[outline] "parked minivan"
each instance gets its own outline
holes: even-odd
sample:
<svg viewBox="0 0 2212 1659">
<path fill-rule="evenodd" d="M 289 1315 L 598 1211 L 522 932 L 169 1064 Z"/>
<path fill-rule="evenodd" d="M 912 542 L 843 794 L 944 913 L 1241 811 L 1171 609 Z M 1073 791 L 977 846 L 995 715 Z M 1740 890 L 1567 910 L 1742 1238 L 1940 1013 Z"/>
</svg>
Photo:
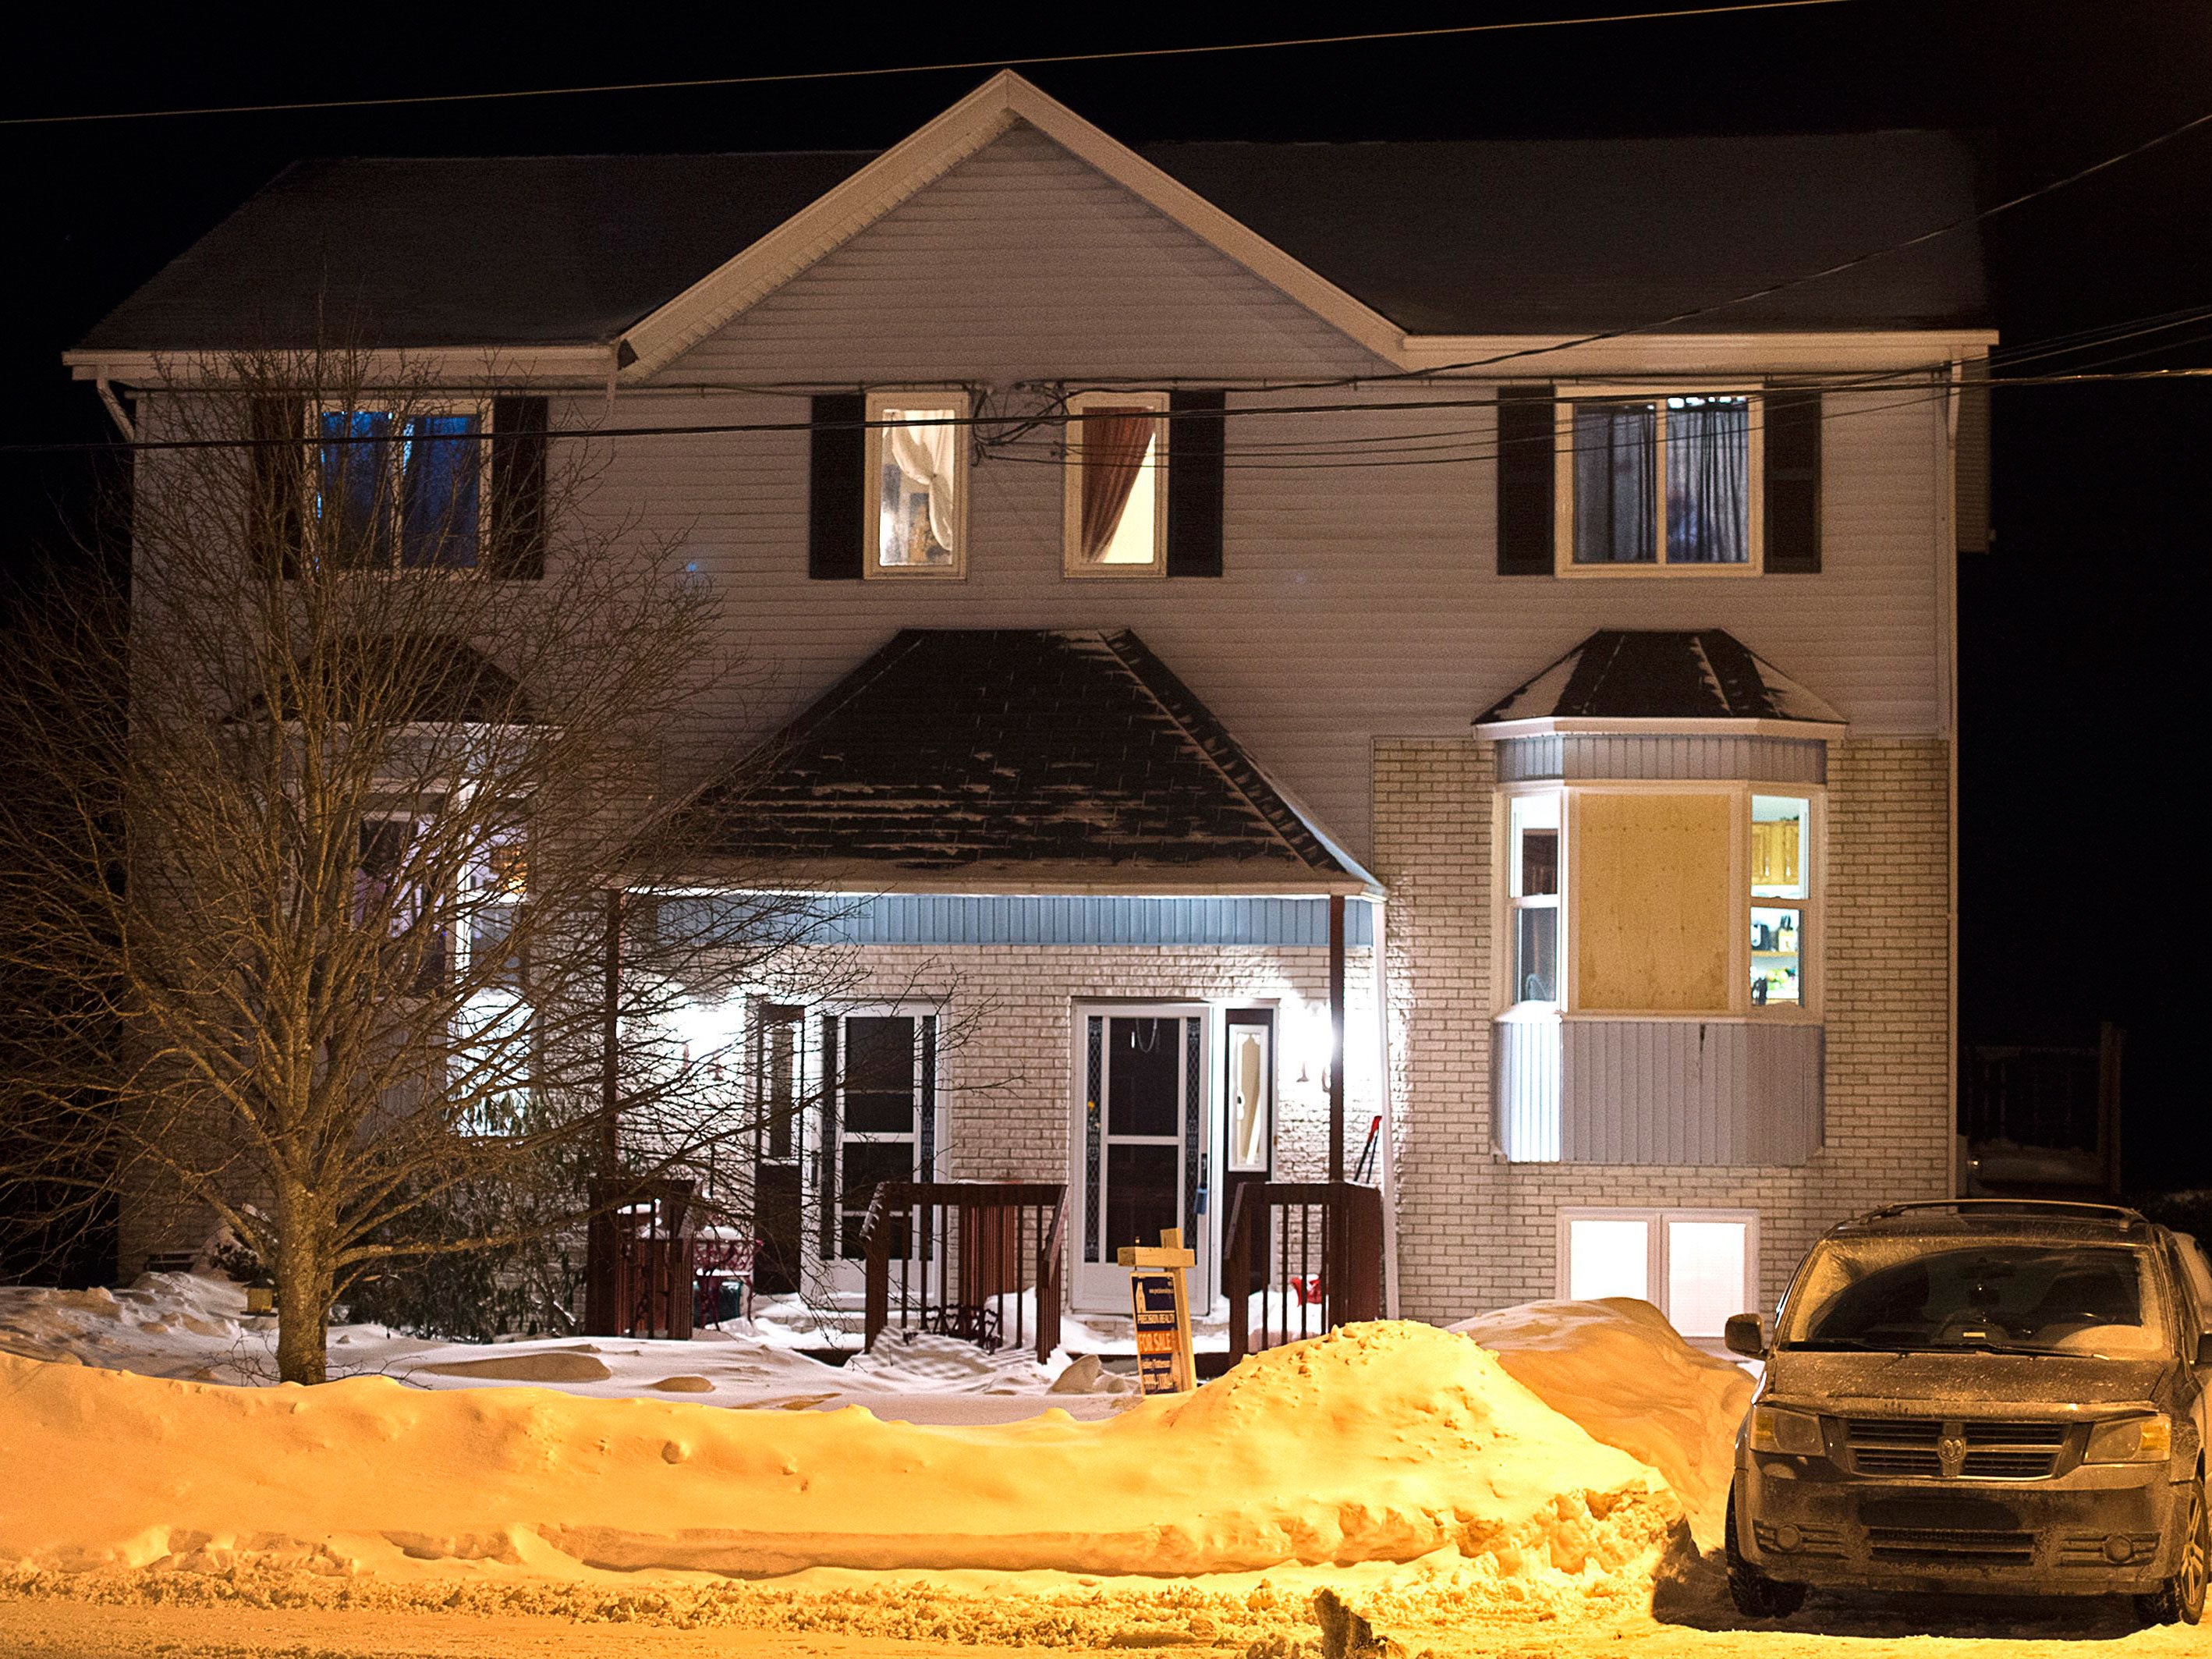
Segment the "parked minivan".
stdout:
<svg viewBox="0 0 2212 1659">
<path fill-rule="evenodd" d="M 1893 1205 L 1837 1225 L 1815 1243 L 1791 1278 L 1768 1343 L 1756 1313 L 1728 1321 L 1728 1347 L 1765 1362 L 1765 1374 L 1738 1439 L 1725 1541 L 1730 1592 L 1740 1612 L 1759 1617 L 1794 1613 L 1810 1587 L 2058 1595 L 2130 1593 L 2147 1620 L 2198 1622 L 2204 1607 L 2212 1534 L 2206 1508 L 2207 1387 L 2212 1385 L 2212 1274 L 2195 1242 L 2118 1206 L 2004 1199 Z"/>
</svg>

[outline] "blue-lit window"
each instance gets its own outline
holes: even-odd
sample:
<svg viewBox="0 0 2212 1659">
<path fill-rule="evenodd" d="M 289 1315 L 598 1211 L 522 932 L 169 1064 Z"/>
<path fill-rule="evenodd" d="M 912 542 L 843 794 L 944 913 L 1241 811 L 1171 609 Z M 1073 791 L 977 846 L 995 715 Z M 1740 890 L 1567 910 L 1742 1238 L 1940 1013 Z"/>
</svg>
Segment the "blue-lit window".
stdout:
<svg viewBox="0 0 2212 1659">
<path fill-rule="evenodd" d="M 342 568 L 472 568 L 479 562 L 486 452 L 486 420 L 476 411 L 403 416 L 390 410 L 351 409 L 322 411 L 318 417 L 319 468 L 314 508 L 324 556 Z"/>
</svg>

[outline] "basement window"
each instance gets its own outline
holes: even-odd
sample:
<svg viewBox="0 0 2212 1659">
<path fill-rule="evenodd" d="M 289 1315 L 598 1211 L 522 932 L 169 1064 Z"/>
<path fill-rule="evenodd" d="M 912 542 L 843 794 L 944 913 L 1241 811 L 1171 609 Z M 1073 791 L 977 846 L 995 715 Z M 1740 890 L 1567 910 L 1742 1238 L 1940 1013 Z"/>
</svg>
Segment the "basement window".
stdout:
<svg viewBox="0 0 2212 1659">
<path fill-rule="evenodd" d="M 959 579 L 964 575 L 970 398 L 963 390 L 935 389 L 872 392 L 866 400 L 866 479 L 867 483 L 868 553 L 862 569 L 866 577 Z"/>
<path fill-rule="evenodd" d="M 1168 396 L 1155 392 L 1096 392 L 1078 394 L 1068 400 L 1065 497 L 1065 571 L 1070 576 L 1160 576 L 1165 574 L 1166 521 L 1165 496 Z"/>
<path fill-rule="evenodd" d="M 1558 1224 L 1559 1294 L 1571 1301 L 1627 1297 L 1654 1304 L 1685 1338 L 1711 1342 L 1722 1337 L 1728 1316 L 1758 1307 L 1758 1217 L 1756 1212 L 1708 1210 L 1574 1209 L 1561 1211 Z"/>
</svg>

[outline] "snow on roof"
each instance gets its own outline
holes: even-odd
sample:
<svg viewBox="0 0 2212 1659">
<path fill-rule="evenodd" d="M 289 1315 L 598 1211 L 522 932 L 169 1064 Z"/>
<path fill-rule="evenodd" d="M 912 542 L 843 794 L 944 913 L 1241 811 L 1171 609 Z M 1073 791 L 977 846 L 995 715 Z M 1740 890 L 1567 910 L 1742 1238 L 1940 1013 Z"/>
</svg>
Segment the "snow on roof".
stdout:
<svg viewBox="0 0 2212 1659">
<path fill-rule="evenodd" d="M 1477 729 L 1531 720 L 1753 720 L 1841 726 L 1843 715 L 1723 630 L 1599 630 L 1476 718 Z"/>
<path fill-rule="evenodd" d="M 713 855 L 825 881 L 860 872 L 879 885 L 933 874 L 1013 886 L 1040 875 L 1285 892 L 1356 891 L 1373 879 L 1259 769 L 1210 712 L 1131 630 L 977 630 L 904 629 L 745 762 L 694 809 Z"/>
</svg>

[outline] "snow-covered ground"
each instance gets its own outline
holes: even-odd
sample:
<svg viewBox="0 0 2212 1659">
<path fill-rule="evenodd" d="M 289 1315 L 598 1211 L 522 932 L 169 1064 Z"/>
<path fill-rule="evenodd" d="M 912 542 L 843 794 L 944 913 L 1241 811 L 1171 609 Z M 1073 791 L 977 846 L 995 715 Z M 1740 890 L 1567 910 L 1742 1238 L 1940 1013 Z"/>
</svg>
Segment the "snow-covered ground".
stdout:
<svg viewBox="0 0 2212 1659">
<path fill-rule="evenodd" d="M 988 1354 L 967 1343 L 927 1336 L 884 1341 L 834 1366 L 800 1351 L 823 1344 L 823 1327 L 796 1300 L 763 1304 L 753 1319 L 732 1321 L 684 1343 L 608 1338 L 473 1345 L 428 1342 L 370 1325 L 338 1325 L 330 1334 L 331 1376 L 384 1376 L 426 1389 L 537 1385 L 592 1398 L 672 1397 L 726 1407 L 838 1409 L 860 1403 L 881 1418 L 940 1424 L 1002 1423 L 1057 1407 L 1082 1419 L 1108 1416 L 1134 1396 L 1134 1380 L 1084 1362 L 1071 1368 L 1065 1350 L 1042 1366 L 1027 1351 Z M 274 1321 L 246 1316 L 245 1290 L 218 1273 L 150 1273 L 123 1291 L 0 1287 L 0 1353 L 65 1364 L 76 1363 L 175 1380 L 253 1386 L 275 1382 Z"/>
</svg>

